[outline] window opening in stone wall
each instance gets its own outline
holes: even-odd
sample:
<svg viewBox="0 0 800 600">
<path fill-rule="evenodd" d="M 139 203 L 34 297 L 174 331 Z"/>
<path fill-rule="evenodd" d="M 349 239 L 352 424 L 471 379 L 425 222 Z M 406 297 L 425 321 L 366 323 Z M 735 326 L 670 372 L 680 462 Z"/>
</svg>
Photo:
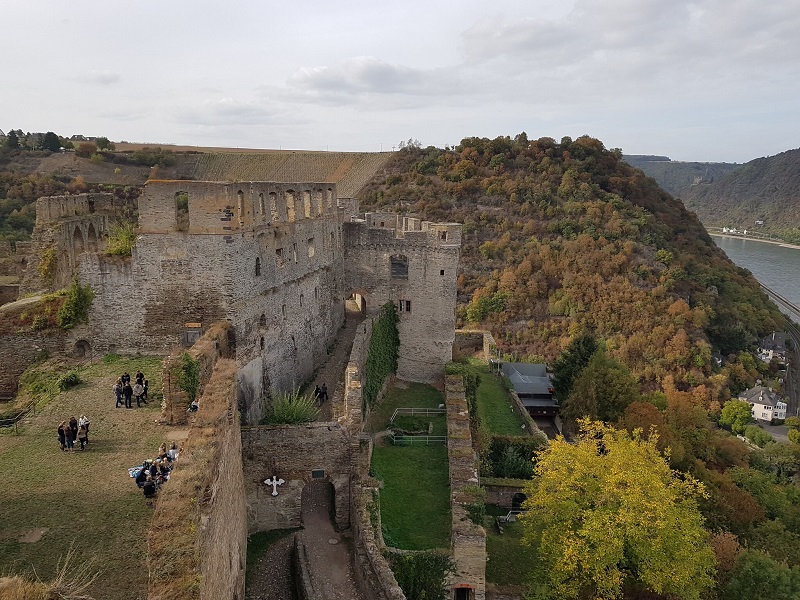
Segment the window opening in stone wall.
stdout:
<svg viewBox="0 0 800 600">
<path fill-rule="evenodd" d="M 295 243 L 293 243 L 293 260 L 296 264 L 297 260 L 297 244 Z"/>
<path fill-rule="evenodd" d="M 282 248 L 278 248 L 275 250 L 276 256 L 276 266 L 281 269 L 284 265 L 284 249 Z"/>
<path fill-rule="evenodd" d="M 281 309 L 282 317 L 286 318 L 286 306 L 285 304 L 281 306 Z"/>
<path fill-rule="evenodd" d="M 295 222 L 295 201 L 294 194 L 293 190 L 286 190 L 287 218 L 289 222 Z"/>
<path fill-rule="evenodd" d="M 87 230 L 87 247 L 90 252 L 95 252 L 98 250 L 97 235 L 93 224 L 90 223 Z"/>
<path fill-rule="evenodd" d="M 333 203 L 333 192 L 331 188 L 327 188 L 327 203 L 328 207 L 332 207 Z"/>
<path fill-rule="evenodd" d="M 270 191 L 269 196 L 269 202 L 271 218 L 272 221 L 278 221 L 279 219 L 277 203 L 277 197 L 276 193 Z"/>
<path fill-rule="evenodd" d="M 304 295 L 302 294 L 300 294 L 299 299 L 299 303 L 300 307 L 303 307 L 304 297 Z"/>
<path fill-rule="evenodd" d="M 321 189 L 317 189 L 314 194 L 317 210 L 316 212 L 317 216 L 322 216 L 324 212 L 323 196 L 323 192 Z"/>
<path fill-rule="evenodd" d="M 244 194 L 242 190 L 237 191 L 237 197 L 238 219 L 241 224 L 244 222 Z"/>
<path fill-rule="evenodd" d="M 440 240 L 445 241 L 447 240 L 447 232 L 446 230 L 444 231 L 440 231 Z"/>
<path fill-rule="evenodd" d="M 314 238 L 309 238 L 307 242 L 307 253 L 308 257 L 312 257 L 315 255 Z"/>
<path fill-rule="evenodd" d="M 318 289 L 316 286 L 314 290 L 314 295 L 315 299 L 318 299 Z"/>
<path fill-rule="evenodd" d="M 259 193 L 258 199 L 259 213 L 262 217 L 265 215 L 265 206 L 264 197 L 263 193 Z"/>
<path fill-rule="evenodd" d="M 263 327 L 266 326 L 266 315 L 262 313 L 260 316 L 259 321 L 259 326 Z"/>
<path fill-rule="evenodd" d="M 398 303 L 399 312 L 404 313 L 410 313 L 411 311 L 411 301 L 409 300 L 399 300 Z"/>
<path fill-rule="evenodd" d="M 392 255 L 390 258 L 390 262 L 391 278 L 396 279 L 408 279 L 408 258 L 404 255 Z"/>
<path fill-rule="evenodd" d="M 380 222 L 380 227 L 384 227 L 385 226 L 385 222 L 383 221 Z"/>
<path fill-rule="evenodd" d="M 311 197 L 309 191 L 304 191 L 303 196 L 304 214 L 305 218 L 311 218 Z"/>
<path fill-rule="evenodd" d="M 331 232 L 330 235 L 330 241 L 331 249 L 335 248 L 335 236 L 333 232 Z"/>
<path fill-rule="evenodd" d="M 85 249 L 83 237 L 82 233 L 79 227 L 76 226 L 73 235 L 73 247 L 75 255 L 78 255 L 84 252 Z"/>
<path fill-rule="evenodd" d="M 440 276 L 444 276 L 445 274 L 445 270 L 443 269 L 441 270 L 440 271 Z"/>
<path fill-rule="evenodd" d="M 261 273 L 261 264 L 260 257 L 256 257 L 255 266 L 255 275 L 260 277 Z"/>
<path fill-rule="evenodd" d="M 260 349 L 263 350 L 264 350 L 265 346 L 265 341 L 264 337 L 260 337 Z"/>
<path fill-rule="evenodd" d="M 175 192 L 176 226 L 176 230 L 181 231 L 188 231 L 189 227 L 189 193 L 184 191 Z"/>
<path fill-rule="evenodd" d="M 323 469 L 315 469 L 311 471 L 312 480 L 313 479 L 321 479 L 325 478 L 325 470 Z"/>
</svg>

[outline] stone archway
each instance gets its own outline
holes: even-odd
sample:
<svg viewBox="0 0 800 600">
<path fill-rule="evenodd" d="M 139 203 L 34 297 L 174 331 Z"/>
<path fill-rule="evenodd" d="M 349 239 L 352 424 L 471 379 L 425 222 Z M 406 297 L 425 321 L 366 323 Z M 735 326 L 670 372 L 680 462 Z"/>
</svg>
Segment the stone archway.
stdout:
<svg viewBox="0 0 800 600">
<path fill-rule="evenodd" d="M 76 226 L 73 233 L 72 240 L 73 251 L 76 256 L 81 254 L 85 251 L 85 247 L 83 235 L 81 230 L 79 226 Z"/>
<path fill-rule="evenodd" d="M 94 225 L 90 223 L 87 230 L 87 241 L 88 251 L 93 252 L 97 252 L 98 248 L 98 237 Z"/>
</svg>

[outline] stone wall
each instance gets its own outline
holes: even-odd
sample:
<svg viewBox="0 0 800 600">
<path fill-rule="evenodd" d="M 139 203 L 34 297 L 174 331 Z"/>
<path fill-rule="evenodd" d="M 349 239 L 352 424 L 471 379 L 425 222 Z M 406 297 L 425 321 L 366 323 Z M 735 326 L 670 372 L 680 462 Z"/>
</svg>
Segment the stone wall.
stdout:
<svg viewBox="0 0 800 600">
<path fill-rule="evenodd" d="M 453 348 L 453 361 L 465 356 L 473 356 L 479 352 L 483 353 L 484 343 L 484 339 L 486 332 L 479 330 L 456 330 Z"/>
<path fill-rule="evenodd" d="M 477 460 L 472 445 L 469 415 L 463 383 L 461 376 L 447 376 L 445 393 L 447 411 L 449 472 L 451 495 L 451 553 L 456 566 L 456 571 L 450 578 L 449 583 L 452 591 L 458 588 L 471 588 L 473 600 L 485 600 L 485 591 L 486 535 L 483 527 L 475 524 L 470 519 L 465 505 L 483 500 L 469 491 L 477 491 L 478 485 Z"/>
<path fill-rule="evenodd" d="M 66 337 L 63 331 L 55 331 L 49 330 L 45 332 L 28 332 L 0 335 L 0 388 L 0 397 L 13 397 L 17 391 L 19 379 L 26 369 L 30 366 L 45 352 L 51 355 L 57 355 L 64 351 Z"/>
<path fill-rule="evenodd" d="M 338 527 L 347 528 L 350 524 L 351 496 L 350 483 L 352 452 L 349 439 L 343 428 L 336 423 L 315 422 L 303 425 L 251 426 L 242 428 L 242 445 L 245 487 L 248 509 L 248 525 L 250 533 L 301 526 L 302 493 L 304 486 L 313 478 L 322 478 L 334 484 L 335 520 Z M 265 479 L 276 477 L 285 481 L 279 488 L 276 496 L 272 496 L 272 487 L 264 484 Z"/>
<path fill-rule="evenodd" d="M 188 435 L 169 482 L 160 490 L 148 534 L 148 600 L 240 600 L 244 598 L 244 580 L 247 540 L 247 515 L 242 474 L 240 424 L 236 403 L 236 364 L 231 359 L 218 359 L 200 400 L 201 410 L 193 416 Z"/>
<path fill-rule="evenodd" d="M 404 380 L 430 382 L 440 376 L 445 364 L 451 360 L 454 335 L 457 273 L 461 239 L 461 226 L 457 224 L 435 224 L 419 221 L 419 230 L 398 229 L 398 215 L 386 215 L 382 221 L 379 215 L 367 214 L 365 220 L 344 223 L 346 282 L 351 292 L 356 292 L 365 298 L 369 315 L 376 315 L 382 305 L 390 301 L 398 307 L 400 319 L 398 326 L 400 341 L 397 376 Z M 370 228 L 369 223 L 378 225 Z"/>
<path fill-rule="evenodd" d="M 481 480 L 482 485 L 486 491 L 486 503 L 491 504 L 510 509 L 513 503 L 513 499 L 515 495 L 522 493 L 525 481 L 521 480 L 504 480 L 493 478 L 490 480 Z"/>
<path fill-rule="evenodd" d="M 349 361 L 346 367 L 343 400 L 340 414 L 335 413 L 334 416 L 346 430 L 353 443 L 357 443 L 367 416 L 362 414 L 363 406 L 363 389 L 365 368 L 371 337 L 373 323 L 371 319 L 367 319 L 360 324 L 354 339 Z"/>
</svg>

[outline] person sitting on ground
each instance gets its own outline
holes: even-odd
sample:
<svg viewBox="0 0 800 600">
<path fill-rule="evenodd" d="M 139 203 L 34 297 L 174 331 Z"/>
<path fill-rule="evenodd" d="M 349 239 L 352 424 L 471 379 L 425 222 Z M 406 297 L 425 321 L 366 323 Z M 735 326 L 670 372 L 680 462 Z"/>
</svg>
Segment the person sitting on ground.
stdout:
<svg viewBox="0 0 800 600">
<path fill-rule="evenodd" d="M 171 470 L 172 470 L 167 461 L 161 461 L 159 469 L 159 474 L 162 480 L 167 481 L 169 477 Z"/>
<path fill-rule="evenodd" d="M 173 462 L 177 460 L 179 452 L 176 442 L 172 442 L 170 449 L 167 452 L 167 457 L 169 461 Z"/>
<path fill-rule="evenodd" d="M 199 404 L 197 400 L 198 399 L 193 399 L 189 407 L 188 412 L 197 412 L 199 408 Z"/>
<path fill-rule="evenodd" d="M 149 474 L 148 469 L 142 467 L 137 474 L 135 481 L 138 487 L 142 488 Z"/>
<path fill-rule="evenodd" d="M 156 484 L 151 475 L 148 474 L 142 487 L 143 489 L 143 493 L 146 498 L 153 498 L 156 494 Z"/>
</svg>

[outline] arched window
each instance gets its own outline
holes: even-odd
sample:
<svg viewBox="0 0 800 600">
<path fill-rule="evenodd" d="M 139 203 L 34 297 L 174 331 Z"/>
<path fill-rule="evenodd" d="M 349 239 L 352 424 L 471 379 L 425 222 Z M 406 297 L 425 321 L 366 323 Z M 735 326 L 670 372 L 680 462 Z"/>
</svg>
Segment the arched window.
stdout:
<svg viewBox="0 0 800 600">
<path fill-rule="evenodd" d="M 303 196 L 304 214 L 305 218 L 309 218 L 312 216 L 311 205 L 311 196 L 308 191 L 304 191 Z"/>
<path fill-rule="evenodd" d="M 287 218 L 289 222 L 295 222 L 295 199 L 293 190 L 286 190 Z"/>
<path fill-rule="evenodd" d="M 74 252 L 76 256 L 84 252 L 85 250 L 83 235 L 80 228 L 76 226 L 73 235 L 73 246 Z"/>
<path fill-rule="evenodd" d="M 264 217 L 265 213 L 265 206 L 264 197 L 263 193 L 259 193 L 258 200 L 259 212 L 260 216 Z"/>
<path fill-rule="evenodd" d="M 244 222 L 244 213 L 245 209 L 244 204 L 244 194 L 242 190 L 237 191 L 237 199 L 238 217 L 240 224 Z"/>
<path fill-rule="evenodd" d="M 269 203 L 270 207 L 271 219 L 273 222 L 279 220 L 279 215 L 277 205 L 277 196 L 275 192 L 269 192 Z"/>
<path fill-rule="evenodd" d="M 255 266 L 255 274 L 256 276 L 260 276 L 261 272 L 261 264 L 260 257 L 256 257 Z"/>
</svg>

